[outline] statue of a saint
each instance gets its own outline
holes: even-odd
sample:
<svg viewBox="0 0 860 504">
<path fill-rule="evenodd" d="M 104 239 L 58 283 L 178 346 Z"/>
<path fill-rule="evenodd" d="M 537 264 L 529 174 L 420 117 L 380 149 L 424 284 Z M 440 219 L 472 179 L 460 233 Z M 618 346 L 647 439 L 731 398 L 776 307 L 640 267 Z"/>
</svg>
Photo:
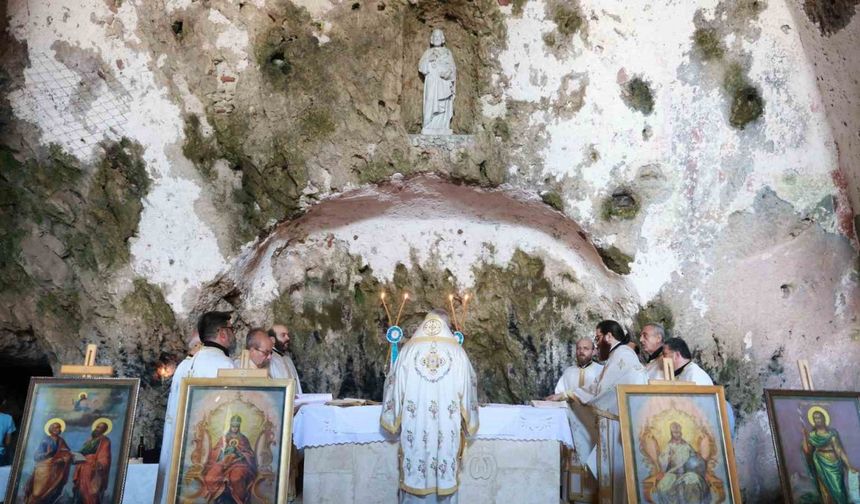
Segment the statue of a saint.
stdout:
<svg viewBox="0 0 860 504">
<path fill-rule="evenodd" d="M 431 47 L 424 52 L 419 63 L 419 71 L 425 76 L 424 83 L 423 108 L 423 123 L 422 134 L 429 135 L 451 135 L 452 131 L 450 126 L 453 113 L 453 105 L 455 94 L 456 68 L 453 56 L 450 50 L 443 46 L 445 38 L 441 29 L 436 28 L 432 30 L 430 38 Z"/>
</svg>

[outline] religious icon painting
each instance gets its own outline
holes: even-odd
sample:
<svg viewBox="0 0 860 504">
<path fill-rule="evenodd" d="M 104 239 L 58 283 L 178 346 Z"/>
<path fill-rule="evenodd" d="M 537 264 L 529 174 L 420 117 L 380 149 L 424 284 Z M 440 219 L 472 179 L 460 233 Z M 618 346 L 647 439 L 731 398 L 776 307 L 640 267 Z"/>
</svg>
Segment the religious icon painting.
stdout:
<svg viewBox="0 0 860 504">
<path fill-rule="evenodd" d="M 741 504 L 740 489 L 729 428 L 723 386 L 673 385 L 620 385 L 618 389 L 619 415 L 628 501 L 646 503 L 683 502 L 689 504 L 705 504 L 716 503 Z"/>
<path fill-rule="evenodd" d="M 765 396 L 785 503 L 847 503 L 860 502 L 860 416 L 860 392 L 828 392 L 793 390 L 765 390 Z"/>
<path fill-rule="evenodd" d="M 77 502 L 120 503 L 122 499 L 139 387 L 139 379 L 109 378 L 31 378 L 25 411 L 5 499 L 5 503 L 66 503 Z"/>
<path fill-rule="evenodd" d="M 264 378 L 193 378 L 183 380 L 177 415 L 177 423 L 168 488 L 168 502 L 178 504 L 229 502 L 252 504 L 269 504 L 286 502 L 290 461 L 293 409 L 295 390 L 295 380 L 275 380 Z"/>
</svg>

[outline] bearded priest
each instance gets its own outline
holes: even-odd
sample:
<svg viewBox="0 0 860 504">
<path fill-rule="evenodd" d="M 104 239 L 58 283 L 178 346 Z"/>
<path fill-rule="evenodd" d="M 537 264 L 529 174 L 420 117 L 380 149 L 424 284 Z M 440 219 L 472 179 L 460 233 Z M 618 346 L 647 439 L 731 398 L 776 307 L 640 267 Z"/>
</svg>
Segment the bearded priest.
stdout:
<svg viewBox="0 0 860 504">
<path fill-rule="evenodd" d="M 627 344 L 631 339 L 618 322 L 611 320 L 604 320 L 597 325 L 595 333 L 600 360 L 605 363 L 597 384 L 593 389 L 576 388 L 566 392 L 569 399 L 592 407 L 602 418 L 615 418 L 608 421 L 608 438 L 612 441 L 608 449 L 612 452 L 610 459 L 613 464 L 609 469 L 611 473 L 612 503 L 617 504 L 626 502 L 624 463 L 620 437 L 620 426 L 618 420 L 617 386 L 624 384 L 647 384 L 648 380 L 647 372 L 635 353 Z M 593 448 L 588 458 L 588 465 L 593 475 L 597 476 L 597 452 Z"/>
<path fill-rule="evenodd" d="M 479 426 L 476 376 L 467 355 L 450 329 L 446 311 L 435 309 L 429 313 L 413 337 L 404 345 L 394 366 L 386 379 L 380 423 L 385 429 L 393 434 L 400 432 L 400 503 L 444 504 L 457 504 L 458 476 L 463 446 L 462 433 L 472 437 L 477 431 Z"/>
</svg>

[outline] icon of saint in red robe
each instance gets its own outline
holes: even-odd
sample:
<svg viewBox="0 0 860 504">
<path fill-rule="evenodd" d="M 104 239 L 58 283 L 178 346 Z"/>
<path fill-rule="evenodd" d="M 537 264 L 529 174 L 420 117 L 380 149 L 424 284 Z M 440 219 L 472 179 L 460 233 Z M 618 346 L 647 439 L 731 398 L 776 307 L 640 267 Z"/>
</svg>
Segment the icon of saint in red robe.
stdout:
<svg viewBox="0 0 860 504">
<path fill-rule="evenodd" d="M 230 421 L 230 428 L 211 449 L 204 469 L 203 478 L 207 502 L 216 502 L 220 504 L 245 504 L 251 501 L 251 488 L 257 473 L 256 456 L 247 437 L 241 433 L 241 426 L 242 418 L 238 415 L 234 415 Z"/>
<path fill-rule="evenodd" d="M 102 504 L 108 484 L 111 465 L 111 441 L 106 436 L 112 429 L 112 422 L 106 418 L 99 418 L 93 424 L 92 436 L 83 445 L 80 452 L 86 459 L 76 467 L 73 478 L 74 498 L 76 504 Z"/>
</svg>

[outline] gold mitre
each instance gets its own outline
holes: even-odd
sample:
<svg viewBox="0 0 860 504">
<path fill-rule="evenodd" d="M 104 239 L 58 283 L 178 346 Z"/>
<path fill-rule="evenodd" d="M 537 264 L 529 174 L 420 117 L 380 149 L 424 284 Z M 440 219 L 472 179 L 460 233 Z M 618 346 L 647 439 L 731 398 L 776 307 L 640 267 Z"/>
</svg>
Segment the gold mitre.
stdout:
<svg viewBox="0 0 860 504">
<path fill-rule="evenodd" d="M 448 315 L 444 310 L 438 309 L 432 310 L 426 315 L 421 327 L 425 336 L 438 336 L 447 330 L 450 331 L 449 324 L 447 319 Z"/>
</svg>

